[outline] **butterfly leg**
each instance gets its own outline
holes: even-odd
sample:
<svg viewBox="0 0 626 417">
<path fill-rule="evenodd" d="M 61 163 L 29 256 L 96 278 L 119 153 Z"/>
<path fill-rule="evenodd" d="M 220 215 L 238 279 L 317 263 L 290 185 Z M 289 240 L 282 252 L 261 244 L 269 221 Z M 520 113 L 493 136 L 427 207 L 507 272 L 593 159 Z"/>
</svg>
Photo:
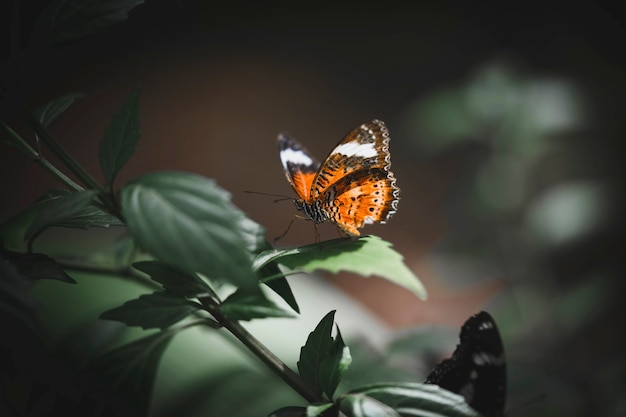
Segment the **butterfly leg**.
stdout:
<svg viewBox="0 0 626 417">
<path fill-rule="evenodd" d="M 282 234 L 278 236 L 273 239 L 274 244 L 284 237 L 285 236 L 286 236 L 290 229 L 293 223 L 296 219 L 304 219 L 306 220 L 307 218 L 302 216 L 296 215 L 294 215 L 290 221 L 286 229 Z"/>
</svg>

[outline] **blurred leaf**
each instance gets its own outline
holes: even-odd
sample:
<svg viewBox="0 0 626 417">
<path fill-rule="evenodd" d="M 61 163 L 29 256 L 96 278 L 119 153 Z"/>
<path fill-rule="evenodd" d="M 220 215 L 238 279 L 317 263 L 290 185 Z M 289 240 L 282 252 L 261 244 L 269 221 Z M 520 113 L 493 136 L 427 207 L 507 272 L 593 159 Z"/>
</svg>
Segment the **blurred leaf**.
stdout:
<svg viewBox="0 0 626 417">
<path fill-rule="evenodd" d="M 310 405 L 306 407 L 306 416 L 309 417 L 314 417 L 321 416 L 323 412 L 324 412 L 332 408 L 335 405 L 332 403 L 323 403 L 325 404 L 320 404 Z"/>
<path fill-rule="evenodd" d="M 125 302 L 123 305 L 103 312 L 100 316 L 101 319 L 120 321 L 130 326 L 140 326 L 145 329 L 154 328 L 159 328 L 163 329 L 180 321 L 201 308 L 199 304 L 179 296 L 161 292 L 153 292 L 155 293 L 141 295 L 139 298 Z"/>
<path fill-rule="evenodd" d="M 556 248 L 560 246 L 570 245 L 603 231 L 612 226 L 611 221 L 614 217 L 613 209 L 615 201 L 616 190 L 612 189 L 605 183 L 597 181 L 577 181 L 556 186 L 550 188 L 533 200 L 527 214 L 527 225 L 535 238 L 537 243 L 546 247 Z"/>
<path fill-rule="evenodd" d="M 33 42 L 42 42 L 52 45 L 84 37 L 116 23 L 126 20 L 130 10 L 143 3 L 143 0 L 53 0 L 49 6 L 40 15 L 33 30 Z"/>
<path fill-rule="evenodd" d="M 348 417 L 400 417 L 403 415 L 400 414 L 391 407 L 369 396 L 360 394 L 354 394 L 346 397 L 341 403 L 341 411 Z M 432 417 L 429 413 L 426 417 Z M 432 416 L 436 417 L 437 415 Z"/>
<path fill-rule="evenodd" d="M 93 227 L 107 228 L 110 226 L 123 226 L 124 224 L 116 217 L 103 211 L 99 208 L 92 205 L 88 205 L 70 217 L 58 222 L 54 226 L 86 229 Z M 37 202 L 34 207 L 37 207 L 40 203 L 47 204 L 55 199 L 62 198 L 74 193 L 64 189 L 52 189 L 41 198 Z"/>
<path fill-rule="evenodd" d="M 439 91 L 428 96 L 408 108 L 405 120 L 407 135 L 420 139 L 411 145 L 419 148 L 421 153 L 435 154 L 475 139 L 475 136 L 478 126 L 466 104 L 466 98 L 460 88 L 450 88 Z"/>
<path fill-rule="evenodd" d="M 283 407 L 270 413 L 267 417 L 306 417 L 308 416 L 306 407 L 296 406 L 286 406 L 288 407 Z"/>
<path fill-rule="evenodd" d="M 143 261 L 132 264 L 133 267 L 149 275 L 152 280 L 161 284 L 166 291 L 173 294 L 184 297 L 194 297 L 200 294 L 209 293 L 213 296 L 215 295 L 212 289 L 201 279 L 195 274 L 180 271 L 160 261 Z"/>
<path fill-rule="evenodd" d="M 127 400 L 135 411 L 135 415 L 147 415 L 148 410 L 159 363 L 166 348 L 175 333 L 171 332 L 160 332 L 145 337 L 108 352 L 89 363 L 85 369 L 86 373 L 93 376 L 102 383 L 107 383 L 101 400 L 107 402 L 114 394 Z"/>
<path fill-rule="evenodd" d="M 294 317 L 289 312 L 284 310 L 268 299 L 260 291 L 252 292 L 241 290 L 237 290 L 223 301 L 220 307 L 221 311 L 232 320 L 249 320 L 257 318 L 276 317 Z"/>
<path fill-rule="evenodd" d="M 366 277 L 372 275 L 379 276 L 388 280 L 409 290 L 422 299 L 426 299 L 427 293 L 421 282 L 403 262 L 403 257 L 391 248 L 391 244 L 375 236 L 365 236 L 356 240 L 348 239 L 337 239 L 286 250 L 274 250 L 262 252 L 255 260 L 254 264 L 257 269 L 271 262 L 276 262 L 292 269 L 310 272 L 320 269 L 335 273 L 343 270 L 359 274 Z"/>
<path fill-rule="evenodd" d="M 85 191 L 74 192 L 55 198 L 47 200 L 37 205 L 38 209 L 38 214 L 25 232 L 24 239 L 29 240 L 37 234 L 47 227 L 64 222 L 83 212 L 90 204 L 97 192 L 94 190 L 83 190 Z"/>
<path fill-rule="evenodd" d="M 236 365 L 230 365 L 222 361 L 222 365 L 211 372 L 206 372 L 185 386 L 179 395 L 174 396 L 166 401 L 161 401 L 152 409 L 154 417 L 184 417 L 188 416 L 209 417 L 230 417 L 249 416 L 260 417 L 267 416 L 269 410 L 281 409 L 284 404 L 298 404 L 304 401 L 292 390 L 286 387 L 283 381 L 271 373 L 265 372 L 260 372 L 248 363 Z"/>
<path fill-rule="evenodd" d="M 344 343 L 338 328 L 336 338 L 332 339 L 331 332 L 333 327 L 335 311 L 333 310 L 326 315 L 309 335 L 305 344 L 301 349 L 300 358 L 297 364 L 301 377 L 311 385 L 315 389 L 318 394 L 325 393 L 330 400 L 340 381 L 343 374 L 348 367 L 351 361 L 350 352 L 348 347 Z"/>
<path fill-rule="evenodd" d="M 130 231 L 137 243 L 161 261 L 182 270 L 200 272 L 209 278 L 229 282 L 238 287 L 253 289 L 258 286 L 258 280 L 251 267 L 251 258 L 239 228 L 242 214 L 230 201 L 230 195 L 210 180 L 198 175 L 188 173 L 163 171 L 144 175 L 126 184 L 121 190 L 122 211 Z"/>
<path fill-rule="evenodd" d="M 43 126 L 47 127 L 71 106 L 76 100 L 84 97 L 83 93 L 71 93 L 55 99 L 36 111 L 36 116 Z"/>
<path fill-rule="evenodd" d="M 443 389 L 435 385 L 403 382 L 405 383 L 383 383 L 369 385 L 350 391 L 339 398 L 341 410 L 351 417 L 364 417 L 384 415 L 389 416 L 417 416 L 440 417 L 481 417 L 478 413 L 468 406 L 463 397 Z"/>
<path fill-rule="evenodd" d="M 15 266 L 19 274 L 31 280 L 46 279 L 52 279 L 70 283 L 77 283 L 74 279 L 67 275 L 62 267 L 47 255 L 39 253 L 21 253 L 3 249 L 0 246 L 0 260 L 6 259 Z"/>
<path fill-rule="evenodd" d="M 239 228 L 246 243 L 247 248 L 250 253 L 256 254 L 264 250 L 271 248 L 265 237 L 265 233 L 266 231 L 264 227 L 243 214 L 242 215 L 239 220 Z"/>
<path fill-rule="evenodd" d="M 107 185 L 111 186 L 117 174 L 130 158 L 134 152 L 138 141 L 140 137 L 139 102 L 139 97 L 140 89 L 138 86 L 127 99 L 120 110 L 114 115 L 112 121 L 106 129 L 104 136 L 100 143 L 98 155 L 101 169 Z"/>
</svg>

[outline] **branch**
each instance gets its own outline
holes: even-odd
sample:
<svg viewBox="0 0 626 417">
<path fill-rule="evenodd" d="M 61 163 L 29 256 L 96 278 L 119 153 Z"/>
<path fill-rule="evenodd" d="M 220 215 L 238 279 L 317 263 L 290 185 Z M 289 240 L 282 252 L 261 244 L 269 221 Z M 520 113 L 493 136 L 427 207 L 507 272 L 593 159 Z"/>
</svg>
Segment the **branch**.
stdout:
<svg viewBox="0 0 626 417">
<path fill-rule="evenodd" d="M 201 303 L 205 308 L 223 327 L 227 329 L 250 350 L 277 375 L 290 386 L 300 395 L 310 403 L 319 403 L 324 400 L 314 392 L 311 389 L 302 379 L 257 339 L 251 334 L 238 322 L 230 319 L 219 310 L 219 305 L 212 299 L 208 297 L 198 298 Z"/>
</svg>

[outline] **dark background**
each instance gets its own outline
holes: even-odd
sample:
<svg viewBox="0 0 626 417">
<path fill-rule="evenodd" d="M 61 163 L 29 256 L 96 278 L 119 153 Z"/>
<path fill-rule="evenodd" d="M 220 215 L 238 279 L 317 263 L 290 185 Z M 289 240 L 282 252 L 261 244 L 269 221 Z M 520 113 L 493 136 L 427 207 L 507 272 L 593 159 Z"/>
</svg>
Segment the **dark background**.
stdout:
<svg viewBox="0 0 626 417">
<path fill-rule="evenodd" d="M 509 357 L 510 407 L 533 399 L 547 415 L 621 415 L 626 406 L 621 396 L 626 378 L 623 353 L 623 233 L 623 126 L 626 85 L 623 48 L 625 31 L 623 19 L 615 9 L 591 2 L 556 6 L 551 4 L 367 4 L 341 5 L 231 2 L 219 5 L 200 1 L 151 1 L 131 11 L 129 20 L 79 40 L 21 56 L 17 83 L 4 85 L 33 109 L 66 92 L 82 91 L 86 95 L 52 126 L 64 147 L 93 172 L 97 173 L 97 145 L 111 116 L 135 87 L 141 85 L 142 137 L 135 156 L 121 174 L 117 184 L 148 171 L 170 169 L 192 171 L 211 177 L 233 194 L 233 201 L 268 229 L 268 238 L 281 234 L 295 211 L 290 203 L 273 203 L 271 198 L 247 194 L 243 190 L 293 195 L 280 168 L 275 141 L 278 132 L 293 134 L 321 159 L 347 131 L 374 117 L 385 121 L 391 131 L 394 172 L 402 191 L 398 214 L 386 225 L 364 230 L 390 240 L 429 289 L 429 301 L 422 303 L 403 290 L 377 279 L 361 281 L 345 275 L 325 277 L 336 287 L 350 295 L 392 329 L 405 331 L 426 323 L 459 326 L 472 313 L 488 308 L 500 325 Z M 0 149 L 3 203 L 0 207 L 2 221 L 24 208 L 56 184 L 48 174 L 8 146 Z M 21 46 L 25 48 L 42 2 L 19 2 Z M 309 223 L 296 224 L 282 245 L 311 243 L 314 235 Z M 336 237 L 332 225 L 322 229 L 323 238 Z M 9 12 L 3 13 L 2 28 L 8 28 Z M 4 109 L 18 128 L 21 122 Z"/>
</svg>

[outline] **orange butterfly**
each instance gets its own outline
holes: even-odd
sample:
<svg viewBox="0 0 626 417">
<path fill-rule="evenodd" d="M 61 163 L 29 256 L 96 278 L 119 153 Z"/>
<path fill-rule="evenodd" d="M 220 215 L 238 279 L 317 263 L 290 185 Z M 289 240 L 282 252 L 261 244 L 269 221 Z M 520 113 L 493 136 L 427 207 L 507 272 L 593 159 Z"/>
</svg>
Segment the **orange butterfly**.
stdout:
<svg viewBox="0 0 626 417">
<path fill-rule="evenodd" d="M 282 134 L 278 137 L 280 157 L 286 177 L 299 197 L 294 200 L 295 207 L 316 224 L 328 221 L 333 223 L 346 235 L 355 237 L 360 235 L 359 229 L 366 224 L 383 223 L 390 219 L 397 209 L 400 189 L 396 185 L 396 179 L 390 170 L 389 133 L 384 123 L 378 120 L 373 120 L 358 127 L 345 136 L 321 164 L 294 139 Z M 289 228 L 275 240 L 282 238 L 288 232 Z"/>
</svg>

